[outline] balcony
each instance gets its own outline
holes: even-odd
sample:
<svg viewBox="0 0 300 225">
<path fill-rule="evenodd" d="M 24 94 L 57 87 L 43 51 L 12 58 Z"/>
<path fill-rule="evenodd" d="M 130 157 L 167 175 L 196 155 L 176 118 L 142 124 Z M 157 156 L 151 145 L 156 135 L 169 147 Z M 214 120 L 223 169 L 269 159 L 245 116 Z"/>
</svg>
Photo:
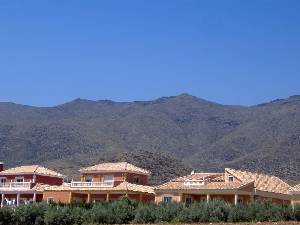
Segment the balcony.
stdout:
<svg viewBox="0 0 300 225">
<path fill-rule="evenodd" d="M 84 182 L 72 181 L 70 185 L 72 189 L 73 188 L 82 188 L 95 187 L 104 188 L 109 187 L 113 187 L 114 185 L 114 181 L 95 182 Z"/>
<path fill-rule="evenodd" d="M 5 183 L 0 183 L 0 190 L 4 191 L 19 190 L 30 190 L 31 188 L 31 182 L 3 182 Z"/>
</svg>

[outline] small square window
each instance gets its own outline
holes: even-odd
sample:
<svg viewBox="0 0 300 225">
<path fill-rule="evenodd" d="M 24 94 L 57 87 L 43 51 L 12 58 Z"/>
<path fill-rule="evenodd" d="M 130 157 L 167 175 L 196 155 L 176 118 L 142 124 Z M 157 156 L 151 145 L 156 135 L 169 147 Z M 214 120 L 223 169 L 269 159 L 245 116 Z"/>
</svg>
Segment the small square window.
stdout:
<svg viewBox="0 0 300 225">
<path fill-rule="evenodd" d="M 103 185 L 108 186 L 114 186 L 114 176 L 112 175 L 105 175 L 104 177 L 103 175 L 102 182 L 103 180 Z"/>
<path fill-rule="evenodd" d="M 232 176 L 228 176 L 228 180 L 229 182 L 233 182 L 234 181 L 234 177 Z"/>
<path fill-rule="evenodd" d="M 192 198 L 190 197 L 188 197 L 185 199 L 186 205 L 191 205 L 192 203 Z"/>
<path fill-rule="evenodd" d="M 138 176 L 134 176 L 136 177 L 133 177 L 133 183 L 138 184 L 140 183 L 140 180 Z"/>
<path fill-rule="evenodd" d="M 163 201 L 164 203 L 168 203 L 172 202 L 172 197 L 170 196 L 165 196 L 164 198 L 163 196 Z"/>
<path fill-rule="evenodd" d="M 0 183 L 6 183 L 7 179 L 8 178 L 2 177 L 0 179 Z"/>
<path fill-rule="evenodd" d="M 24 182 L 24 177 L 16 177 L 15 180 L 17 182 Z"/>
<path fill-rule="evenodd" d="M 47 199 L 47 203 L 53 203 L 54 202 L 54 198 L 52 197 L 48 197 Z"/>
<path fill-rule="evenodd" d="M 88 176 L 86 177 L 85 178 L 85 182 L 92 182 L 93 181 L 93 177 L 92 176 Z"/>
</svg>

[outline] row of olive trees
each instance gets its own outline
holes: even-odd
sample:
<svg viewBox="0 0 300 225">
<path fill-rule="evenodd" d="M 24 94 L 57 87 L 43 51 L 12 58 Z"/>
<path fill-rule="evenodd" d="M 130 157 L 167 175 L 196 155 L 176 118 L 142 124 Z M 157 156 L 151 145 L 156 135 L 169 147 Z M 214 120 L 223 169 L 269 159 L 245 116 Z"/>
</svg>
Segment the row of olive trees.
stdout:
<svg viewBox="0 0 300 225">
<path fill-rule="evenodd" d="M 208 203 L 202 202 L 187 205 L 180 203 L 163 203 L 159 204 L 149 203 L 139 204 L 127 199 L 123 199 L 119 201 L 107 202 L 102 202 L 91 204 L 76 203 L 67 205 L 39 203 L 25 206 L 21 206 L 15 209 L 5 207 L 0 210 L 0 225 L 73 225 L 96 224 L 114 224 L 137 223 L 169 223 L 173 222 L 184 223 L 211 222 L 240 222 L 263 221 L 283 221 L 296 220 L 300 221 L 300 206 L 296 206 L 294 210 L 289 206 L 275 205 L 267 201 L 255 201 L 248 204 L 235 206 L 221 201 L 212 201 Z"/>
</svg>

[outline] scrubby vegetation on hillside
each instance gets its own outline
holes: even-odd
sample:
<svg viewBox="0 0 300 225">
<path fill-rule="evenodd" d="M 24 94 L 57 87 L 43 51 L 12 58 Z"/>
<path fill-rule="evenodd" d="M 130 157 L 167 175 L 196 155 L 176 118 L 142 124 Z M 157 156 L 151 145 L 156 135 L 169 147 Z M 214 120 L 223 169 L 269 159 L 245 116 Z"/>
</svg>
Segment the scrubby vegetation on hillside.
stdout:
<svg viewBox="0 0 300 225">
<path fill-rule="evenodd" d="M 39 203 L 25 206 L 21 206 L 15 209 L 5 207 L 0 209 L 0 225 L 74 225 L 97 224 L 122 224 L 135 223 L 139 224 L 152 223 L 190 223 L 213 222 L 243 222 L 284 221 L 300 221 L 300 205 L 296 206 L 294 210 L 289 206 L 279 205 L 275 205 L 267 201 L 256 201 L 246 205 L 233 206 L 222 201 L 200 202 L 189 205 L 178 203 L 163 203 L 159 204 L 149 203 L 139 203 L 125 199 L 111 202 L 100 202 L 87 204 L 83 203 L 75 203 L 68 205 Z"/>
<path fill-rule="evenodd" d="M 161 98 L 153 101 L 133 102 L 91 101 L 79 99 L 59 106 L 39 108 L 7 103 L 0 103 L 0 161 L 4 161 L 8 167 L 27 164 L 41 164 L 58 171 L 69 176 L 75 176 L 79 168 L 97 163 L 125 158 L 129 154 L 134 152 L 131 162 L 150 170 L 153 175 L 153 182 L 162 183 L 166 177 L 171 177 L 177 173 L 184 175 L 185 171 L 183 163 L 189 167 L 199 171 L 222 172 L 225 166 L 267 173 L 291 180 L 299 181 L 300 165 L 300 96 L 296 96 L 253 107 L 231 106 L 218 104 L 185 94 L 177 96 Z M 160 162 L 159 166 L 153 167 L 151 163 L 155 158 Z M 171 155 L 179 160 L 165 160 L 165 155 Z M 144 151 L 159 152 L 164 155 L 150 154 Z"/>
</svg>

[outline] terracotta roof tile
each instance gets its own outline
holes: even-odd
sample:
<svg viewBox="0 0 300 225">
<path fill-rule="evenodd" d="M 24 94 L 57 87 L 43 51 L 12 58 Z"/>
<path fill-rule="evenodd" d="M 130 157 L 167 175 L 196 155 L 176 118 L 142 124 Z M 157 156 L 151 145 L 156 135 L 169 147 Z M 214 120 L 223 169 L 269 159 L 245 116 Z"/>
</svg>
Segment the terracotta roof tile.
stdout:
<svg viewBox="0 0 300 225">
<path fill-rule="evenodd" d="M 0 172 L 0 175 L 11 174 L 33 174 L 46 175 L 60 177 L 64 177 L 63 175 L 57 172 L 41 166 L 37 165 L 29 165 L 27 166 L 23 166 L 11 168 L 5 170 Z"/>
<path fill-rule="evenodd" d="M 131 164 L 126 162 L 119 162 L 117 163 L 103 163 L 88 167 L 80 169 L 80 172 L 101 172 L 110 171 L 108 172 L 117 171 L 123 172 L 127 171 L 145 174 L 150 174 L 150 172 L 144 169 Z"/>
<path fill-rule="evenodd" d="M 127 191 L 140 192 L 145 193 L 154 194 L 154 187 L 143 185 L 139 185 L 126 182 L 122 182 L 122 183 L 115 187 L 107 187 L 103 188 L 97 187 L 79 187 L 73 188 L 75 187 L 70 187 L 70 185 L 66 183 L 60 186 L 50 186 L 45 189 L 45 190 L 50 191 L 93 191 Z"/>
<path fill-rule="evenodd" d="M 237 189 L 245 185 L 251 183 L 247 181 L 245 182 L 238 181 L 227 183 L 225 181 L 225 174 L 223 173 L 195 173 L 190 175 L 179 177 L 157 187 L 156 190 L 217 190 L 224 189 L 222 190 L 229 189 Z M 206 181 L 202 184 L 198 184 L 194 185 L 190 184 L 190 185 L 185 184 L 185 182 L 201 180 L 205 179 L 204 180 Z"/>
<path fill-rule="evenodd" d="M 185 185 L 183 181 L 178 181 L 180 182 L 175 181 L 171 181 L 157 187 L 156 189 L 159 190 L 213 190 L 238 189 L 238 188 L 247 184 L 249 183 L 234 183 L 216 182 L 210 182 L 206 183 L 203 185 Z"/>
<path fill-rule="evenodd" d="M 141 192 L 154 194 L 154 187 L 143 185 L 139 185 L 126 182 L 122 182 L 121 184 L 115 187 L 114 186 L 114 190 L 126 190 L 136 192 Z"/>
<path fill-rule="evenodd" d="M 251 180 L 255 182 L 255 186 L 257 190 L 269 192 L 271 192 L 283 194 L 290 194 L 289 190 L 292 187 L 285 182 L 277 177 L 269 175 L 267 175 L 259 173 L 252 172 L 233 169 L 227 168 L 226 167 L 225 171 L 241 180 L 242 181 L 249 181 Z"/>
<path fill-rule="evenodd" d="M 50 187 L 50 185 L 44 184 L 37 184 L 30 190 L 34 190 L 38 192 L 42 192 L 46 189 Z"/>
<path fill-rule="evenodd" d="M 172 181 L 176 181 L 193 180 L 200 180 L 204 178 L 205 179 L 207 178 L 214 179 L 214 178 L 222 176 L 222 173 L 195 173 L 193 174 L 184 176 L 173 179 L 172 180 Z"/>
<path fill-rule="evenodd" d="M 290 190 L 291 192 L 296 193 L 300 193 L 300 184 L 293 186 Z"/>
</svg>

